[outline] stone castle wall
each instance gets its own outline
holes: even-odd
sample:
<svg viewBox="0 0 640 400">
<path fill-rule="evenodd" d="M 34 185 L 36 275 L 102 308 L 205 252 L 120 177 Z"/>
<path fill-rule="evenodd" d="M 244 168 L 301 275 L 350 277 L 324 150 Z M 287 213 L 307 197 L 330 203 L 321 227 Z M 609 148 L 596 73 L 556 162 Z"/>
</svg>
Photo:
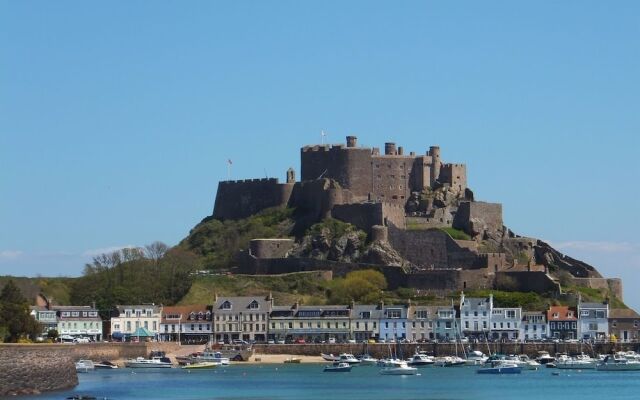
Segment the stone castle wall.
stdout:
<svg viewBox="0 0 640 400">
<path fill-rule="evenodd" d="M 461 202 L 453 220 L 453 227 L 464 231 L 472 236 L 485 231 L 497 231 L 501 230 L 503 226 L 502 211 L 502 205 L 498 203 L 474 202 L 465 201 L 467 202 Z"/>
<path fill-rule="evenodd" d="M 451 268 L 474 269 L 487 267 L 486 260 L 474 252 L 465 247 L 460 246 L 446 233 L 438 229 L 420 230 L 408 230 L 396 229 L 389 227 L 389 242 L 398 252 L 402 257 L 415 264 L 423 267 L 440 269 Z"/>
<path fill-rule="evenodd" d="M 294 185 L 290 183 L 280 184 L 278 180 L 274 178 L 266 179 L 253 179 L 238 181 L 221 181 L 219 183 L 214 206 L 213 217 L 219 219 L 239 219 L 248 217 L 270 207 L 283 207 L 288 205 Z"/>
<path fill-rule="evenodd" d="M 294 245 L 294 239 L 252 239 L 249 244 L 250 254 L 255 257 L 267 259 L 270 258 L 284 258 Z"/>
<path fill-rule="evenodd" d="M 403 206 L 385 202 L 383 203 L 368 203 L 344 204 L 334 206 L 331 212 L 332 217 L 351 224 L 368 233 L 371 231 L 371 227 L 376 225 L 387 226 L 391 224 L 396 227 L 401 228 L 405 228 L 405 215 Z"/>
</svg>

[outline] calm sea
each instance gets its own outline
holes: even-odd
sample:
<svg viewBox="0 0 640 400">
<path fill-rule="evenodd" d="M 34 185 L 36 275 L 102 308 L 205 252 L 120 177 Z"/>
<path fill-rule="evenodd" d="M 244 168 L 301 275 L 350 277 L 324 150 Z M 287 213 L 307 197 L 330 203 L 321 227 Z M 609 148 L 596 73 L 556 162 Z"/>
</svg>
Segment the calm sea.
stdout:
<svg viewBox="0 0 640 400">
<path fill-rule="evenodd" d="M 581 399 L 640 399 L 640 372 L 561 371 L 554 369 L 543 369 L 536 371 L 523 371 L 521 375 L 477 375 L 474 367 L 447 368 L 429 367 L 421 369 L 419 376 L 383 376 L 378 374 L 378 368 L 373 366 L 357 366 L 349 373 L 322 373 L 322 365 L 235 365 L 214 370 L 188 371 L 179 369 L 161 370 L 138 370 L 124 369 L 79 374 L 80 384 L 73 390 L 24 398 L 35 399 L 62 399 L 76 395 L 89 395 L 101 398 L 125 400 L 132 399 L 214 399 L 227 400 L 246 399 L 259 400 L 268 399 L 369 400 L 396 399 L 400 400 L 491 399 Z"/>
</svg>

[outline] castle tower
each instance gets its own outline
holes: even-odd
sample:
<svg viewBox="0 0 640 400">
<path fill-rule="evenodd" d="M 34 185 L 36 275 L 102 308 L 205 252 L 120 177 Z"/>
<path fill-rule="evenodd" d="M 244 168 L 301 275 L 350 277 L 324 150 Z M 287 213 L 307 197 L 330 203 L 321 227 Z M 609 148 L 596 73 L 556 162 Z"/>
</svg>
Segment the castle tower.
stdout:
<svg viewBox="0 0 640 400">
<path fill-rule="evenodd" d="M 347 146 L 348 148 L 357 147 L 357 137 L 355 136 L 347 136 L 346 139 Z"/>
<path fill-rule="evenodd" d="M 431 146 L 429 149 L 429 154 L 432 158 L 431 179 L 431 187 L 440 176 L 441 163 L 440 154 L 440 150 L 439 146 Z"/>
<path fill-rule="evenodd" d="M 286 172 L 286 183 L 295 183 L 296 181 L 295 175 L 295 171 L 291 166 Z"/>
</svg>

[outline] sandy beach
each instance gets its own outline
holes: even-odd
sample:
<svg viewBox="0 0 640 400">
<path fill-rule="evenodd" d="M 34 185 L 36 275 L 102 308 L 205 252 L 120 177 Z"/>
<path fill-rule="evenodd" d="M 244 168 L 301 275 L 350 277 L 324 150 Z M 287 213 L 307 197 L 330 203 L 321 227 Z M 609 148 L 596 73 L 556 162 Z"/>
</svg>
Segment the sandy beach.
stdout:
<svg viewBox="0 0 640 400">
<path fill-rule="evenodd" d="M 285 360 L 292 359 L 300 359 L 300 363 L 320 363 L 325 362 L 321 356 L 287 355 L 289 354 L 255 354 L 245 363 L 256 364 L 281 364 L 285 362 Z"/>
</svg>

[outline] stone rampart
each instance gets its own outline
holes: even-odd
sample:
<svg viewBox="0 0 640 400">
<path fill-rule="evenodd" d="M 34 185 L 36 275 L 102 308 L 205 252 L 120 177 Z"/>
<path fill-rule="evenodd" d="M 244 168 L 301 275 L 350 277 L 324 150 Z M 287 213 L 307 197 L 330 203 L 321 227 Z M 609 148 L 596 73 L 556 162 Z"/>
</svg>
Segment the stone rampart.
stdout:
<svg viewBox="0 0 640 400">
<path fill-rule="evenodd" d="M 618 278 L 574 278 L 572 279 L 575 285 L 583 287 L 587 287 L 595 289 L 605 290 L 609 290 L 613 294 L 619 299 L 622 300 L 623 298 L 622 281 Z"/>
</svg>

